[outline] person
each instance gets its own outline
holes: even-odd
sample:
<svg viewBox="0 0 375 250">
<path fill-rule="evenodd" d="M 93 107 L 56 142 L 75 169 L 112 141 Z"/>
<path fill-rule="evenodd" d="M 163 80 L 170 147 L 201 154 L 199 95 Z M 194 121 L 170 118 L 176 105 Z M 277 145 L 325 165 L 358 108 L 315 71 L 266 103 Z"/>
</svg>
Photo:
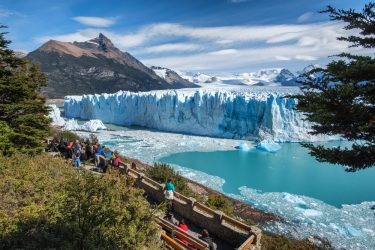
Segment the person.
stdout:
<svg viewBox="0 0 375 250">
<path fill-rule="evenodd" d="M 170 211 L 165 215 L 164 219 L 172 224 L 174 224 L 174 216 L 172 212 Z"/>
<path fill-rule="evenodd" d="M 165 197 L 168 200 L 173 200 L 174 196 L 175 188 L 173 183 L 171 179 L 168 179 L 166 184 L 164 188 L 165 192 L 164 191 Z"/>
<path fill-rule="evenodd" d="M 100 162 L 100 157 L 104 157 L 105 153 L 105 147 L 104 145 L 100 147 L 99 147 L 97 151 L 96 149 L 95 158 L 95 166 L 98 167 Z"/>
<path fill-rule="evenodd" d="M 216 250 L 217 248 L 216 244 L 214 243 L 212 239 L 209 235 L 209 233 L 207 229 L 203 229 L 202 231 L 202 235 L 199 238 L 203 241 L 207 243 L 208 243 L 209 247 L 209 250 Z"/>
<path fill-rule="evenodd" d="M 90 160 L 93 154 L 93 149 L 90 145 L 90 143 L 88 140 L 86 143 L 85 149 L 86 159 L 89 160 Z"/>
<path fill-rule="evenodd" d="M 73 155 L 73 142 L 68 142 L 70 143 L 66 146 L 67 158 L 68 159 L 72 159 Z"/>
<path fill-rule="evenodd" d="M 77 149 L 74 154 L 74 166 L 76 167 L 80 167 L 81 159 L 80 160 L 81 156 L 81 150 L 79 149 Z"/>
<path fill-rule="evenodd" d="M 115 157 L 113 161 L 113 165 L 118 168 L 120 167 L 120 164 L 121 160 L 118 152 L 116 150 L 114 153 L 114 157 Z"/>
<path fill-rule="evenodd" d="M 73 148 L 73 152 L 74 154 L 78 151 L 82 152 L 82 147 L 79 141 L 80 140 L 75 140 L 75 142 Z"/>
<path fill-rule="evenodd" d="M 188 231 L 189 229 L 187 225 L 186 224 L 184 219 L 181 219 L 179 225 L 178 223 L 178 227 L 182 229 L 184 231 Z M 180 238 L 178 238 L 183 244 L 187 245 L 188 243 L 188 241 L 184 239 Z"/>
</svg>

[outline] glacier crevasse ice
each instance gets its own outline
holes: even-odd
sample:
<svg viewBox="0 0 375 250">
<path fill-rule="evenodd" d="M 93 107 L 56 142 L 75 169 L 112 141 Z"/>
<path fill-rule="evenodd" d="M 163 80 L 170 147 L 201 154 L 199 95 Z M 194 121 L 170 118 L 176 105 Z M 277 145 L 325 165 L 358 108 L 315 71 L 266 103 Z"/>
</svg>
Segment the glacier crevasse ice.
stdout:
<svg viewBox="0 0 375 250">
<path fill-rule="evenodd" d="M 114 94 L 88 95 L 78 96 L 66 96 L 64 102 L 64 108 L 65 116 L 69 118 L 90 119 L 100 119 L 106 123 L 129 126 L 134 125 L 165 131 L 217 137 L 242 139 L 269 138 L 279 142 L 288 141 L 309 141 L 326 140 L 326 138 L 309 135 L 310 124 L 303 120 L 303 115 L 295 110 L 296 100 L 291 98 L 283 98 L 287 95 L 299 93 L 299 88 L 283 88 L 278 90 L 265 88 L 229 89 L 171 90 L 143 92 L 138 93 L 121 91 Z"/>
</svg>

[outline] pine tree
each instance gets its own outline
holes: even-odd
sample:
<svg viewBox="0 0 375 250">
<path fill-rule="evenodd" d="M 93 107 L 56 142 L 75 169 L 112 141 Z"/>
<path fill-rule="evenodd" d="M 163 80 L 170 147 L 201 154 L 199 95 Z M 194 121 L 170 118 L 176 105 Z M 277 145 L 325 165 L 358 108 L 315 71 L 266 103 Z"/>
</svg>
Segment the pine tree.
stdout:
<svg viewBox="0 0 375 250">
<path fill-rule="evenodd" d="M 0 133 L 0 152 L 4 155 L 9 155 L 15 152 L 20 152 L 30 154 L 34 154 L 40 152 L 43 146 L 43 141 L 48 134 L 50 121 L 46 116 L 48 113 L 48 109 L 45 105 L 45 98 L 38 93 L 41 87 L 46 85 L 46 76 L 39 70 L 38 66 L 20 58 L 17 58 L 12 50 L 8 48 L 10 41 L 5 39 L 6 32 L 0 32 Z M 0 25 L 0 29 L 6 28 L 6 26 Z"/>
<path fill-rule="evenodd" d="M 319 134 L 338 135 L 353 143 L 351 147 L 340 147 L 328 148 L 321 145 L 302 144 L 310 150 L 310 154 L 320 161 L 341 164 L 345 166 L 348 172 L 375 166 L 375 60 L 373 56 L 355 55 L 347 53 L 338 54 L 338 59 L 329 63 L 326 68 L 316 68 L 306 74 L 303 82 L 302 95 L 297 95 L 298 103 L 296 108 L 306 115 L 306 119 L 314 124 L 312 128 L 312 134 Z M 372 53 L 375 46 L 375 16 L 374 9 L 375 3 L 369 2 L 360 13 L 352 9 L 348 10 L 339 10 L 329 5 L 322 13 L 329 13 L 330 19 L 346 22 L 345 30 L 352 30 L 354 34 L 359 31 L 358 35 L 352 35 L 345 37 L 339 37 L 338 40 L 350 42 L 350 47 L 356 47 L 367 49 Z"/>
</svg>

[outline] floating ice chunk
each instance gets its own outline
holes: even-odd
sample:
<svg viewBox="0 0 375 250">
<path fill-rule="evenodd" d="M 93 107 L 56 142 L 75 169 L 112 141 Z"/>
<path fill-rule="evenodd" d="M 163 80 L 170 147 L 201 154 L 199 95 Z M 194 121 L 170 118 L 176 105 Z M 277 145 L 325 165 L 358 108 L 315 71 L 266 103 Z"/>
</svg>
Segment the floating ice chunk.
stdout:
<svg viewBox="0 0 375 250">
<path fill-rule="evenodd" d="M 257 149 L 269 152 L 275 152 L 281 149 L 281 146 L 277 143 L 275 142 L 271 139 L 266 139 L 262 141 L 256 146 Z"/>
<path fill-rule="evenodd" d="M 247 143 L 246 142 L 242 142 L 237 146 L 235 148 L 240 150 L 241 151 L 249 151 L 251 149 Z"/>
<path fill-rule="evenodd" d="M 284 198 L 287 201 L 291 203 L 301 204 L 306 205 L 306 203 L 302 198 L 295 195 L 289 194 L 290 193 L 285 193 Z"/>
<path fill-rule="evenodd" d="M 350 236 L 354 237 L 358 237 L 361 236 L 361 232 L 362 231 L 358 230 L 350 225 L 347 225 L 345 229 L 346 229 L 346 233 Z"/>
<path fill-rule="evenodd" d="M 80 129 L 80 124 L 79 126 L 77 120 L 73 119 L 71 119 L 67 121 L 66 122 L 63 127 L 62 130 L 67 131 L 81 130 Z"/>
<path fill-rule="evenodd" d="M 103 124 L 104 123 L 100 120 L 96 119 L 95 120 L 91 120 L 85 123 L 81 126 L 80 125 L 80 130 L 88 131 L 93 132 L 97 131 L 98 130 L 104 130 L 108 128 Z"/>
<path fill-rule="evenodd" d="M 51 105 L 47 105 L 50 107 L 50 111 L 48 115 L 48 117 L 52 119 L 52 121 L 51 125 L 56 126 L 64 126 L 65 124 L 65 120 L 61 117 L 61 113 L 58 107 L 54 104 L 49 104 Z"/>
<path fill-rule="evenodd" d="M 324 214 L 322 212 L 314 209 L 307 209 L 303 212 L 304 216 L 310 217 L 314 217 L 321 216 Z"/>
</svg>

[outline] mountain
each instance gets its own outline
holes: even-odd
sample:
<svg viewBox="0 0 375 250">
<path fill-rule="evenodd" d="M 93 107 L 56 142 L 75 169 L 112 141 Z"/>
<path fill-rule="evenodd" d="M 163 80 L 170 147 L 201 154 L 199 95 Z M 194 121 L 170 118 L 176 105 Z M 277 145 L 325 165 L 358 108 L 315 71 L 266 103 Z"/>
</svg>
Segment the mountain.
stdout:
<svg viewBox="0 0 375 250">
<path fill-rule="evenodd" d="M 181 88 L 180 84 L 169 83 L 165 80 L 156 75 L 154 71 L 144 65 L 130 54 L 119 50 L 113 44 L 107 37 L 100 33 L 98 37 L 85 42 L 63 42 L 52 40 L 49 41 L 36 50 L 28 54 L 26 58 L 40 65 L 42 71 L 48 75 L 48 86 L 42 89 L 42 93 L 51 98 L 61 98 L 67 95 L 76 95 L 100 93 L 113 93 L 120 90 L 141 91 L 145 91 L 161 89 Z"/>
<path fill-rule="evenodd" d="M 196 83 L 205 84 L 216 84 L 237 85 L 260 86 L 300 86 L 296 81 L 298 77 L 288 70 L 287 69 L 273 68 L 270 69 L 265 69 L 254 72 L 235 74 L 220 75 L 214 76 L 209 76 L 204 74 L 198 73 L 197 74 L 186 72 L 188 73 L 179 73 L 183 78 L 188 79 Z"/>
<path fill-rule="evenodd" d="M 176 88 L 183 88 L 198 87 L 200 86 L 196 85 L 190 81 L 181 77 L 178 73 L 170 69 L 162 67 L 154 66 L 149 67 L 160 77 L 166 81 L 168 83 Z"/>
</svg>

